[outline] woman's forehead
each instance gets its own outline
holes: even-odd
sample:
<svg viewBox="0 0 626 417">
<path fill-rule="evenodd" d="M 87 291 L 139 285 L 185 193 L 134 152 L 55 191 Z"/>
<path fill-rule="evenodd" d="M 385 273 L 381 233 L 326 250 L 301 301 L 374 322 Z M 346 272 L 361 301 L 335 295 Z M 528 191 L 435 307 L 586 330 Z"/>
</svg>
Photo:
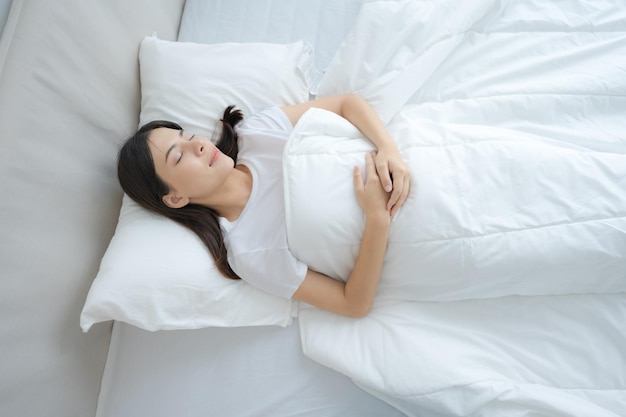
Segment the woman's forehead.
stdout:
<svg viewBox="0 0 626 417">
<path fill-rule="evenodd" d="M 151 131 L 148 137 L 149 141 L 177 140 L 176 139 L 183 136 L 184 131 L 165 127 L 159 127 Z"/>
<path fill-rule="evenodd" d="M 172 143 L 176 142 L 183 134 L 183 130 L 178 130 L 164 127 L 160 127 L 151 131 L 148 137 L 148 143 L 152 152 L 156 151 L 159 153 L 165 154 Z"/>
</svg>

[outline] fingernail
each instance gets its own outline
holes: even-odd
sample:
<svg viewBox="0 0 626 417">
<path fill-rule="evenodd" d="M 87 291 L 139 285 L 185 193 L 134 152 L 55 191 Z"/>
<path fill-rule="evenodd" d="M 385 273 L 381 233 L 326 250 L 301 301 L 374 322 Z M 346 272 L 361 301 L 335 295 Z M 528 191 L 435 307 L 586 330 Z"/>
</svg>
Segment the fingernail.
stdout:
<svg viewBox="0 0 626 417">
<path fill-rule="evenodd" d="M 386 186 L 384 187 L 386 188 L 384 188 L 386 192 L 391 192 L 392 190 L 392 186 L 388 185 Z"/>
</svg>

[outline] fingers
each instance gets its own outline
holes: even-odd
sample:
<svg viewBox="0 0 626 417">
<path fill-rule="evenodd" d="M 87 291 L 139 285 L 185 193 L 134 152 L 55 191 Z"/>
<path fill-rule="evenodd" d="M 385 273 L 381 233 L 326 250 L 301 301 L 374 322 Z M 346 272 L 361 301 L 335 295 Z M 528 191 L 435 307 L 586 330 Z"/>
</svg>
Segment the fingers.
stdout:
<svg viewBox="0 0 626 417">
<path fill-rule="evenodd" d="M 369 182 L 371 178 L 377 182 L 382 191 L 388 193 L 386 208 L 390 213 L 393 216 L 407 200 L 410 188 L 410 171 L 406 163 L 399 154 L 395 155 L 383 152 L 374 151 L 366 154 L 366 176 L 365 180 Z M 363 178 L 359 169 L 359 178 L 360 184 L 363 184 Z M 355 175 L 355 182 L 357 177 Z"/>
<path fill-rule="evenodd" d="M 404 160 L 402 160 L 400 155 L 391 155 L 379 153 L 376 166 L 381 183 L 385 190 L 391 191 L 387 204 L 387 209 L 391 211 L 392 215 L 396 213 L 406 200 L 409 193 L 410 175 L 410 171 Z"/>
<path fill-rule="evenodd" d="M 388 203 L 388 208 L 391 209 L 395 206 L 398 206 L 394 212 L 404 203 L 408 195 L 409 186 L 410 180 L 410 176 L 407 174 L 393 174 L 393 191 L 390 196 Z"/>
<path fill-rule="evenodd" d="M 370 207 L 378 207 L 392 216 L 399 210 L 408 198 L 410 187 L 410 172 L 404 161 L 395 159 L 395 160 L 390 159 L 388 164 L 389 168 L 381 172 L 380 170 L 382 165 L 378 162 L 379 157 L 376 151 L 365 154 L 365 178 L 360 168 L 354 166 L 354 180 L 356 193 L 360 203 L 363 208 Z M 389 181 L 393 181 L 392 186 L 392 192 L 388 192 L 384 190 L 383 181 L 384 176 L 389 177 Z M 385 157 L 379 159 L 387 161 Z"/>
<path fill-rule="evenodd" d="M 390 172 L 388 161 L 383 159 L 376 159 L 376 171 L 380 179 L 381 184 L 383 188 L 386 192 L 391 192 L 393 188 L 393 184 Z M 377 153 L 373 151 L 372 156 L 376 157 Z"/>
<path fill-rule="evenodd" d="M 377 178 L 377 174 L 375 166 L 373 157 L 373 153 L 369 153 L 365 155 L 365 162 L 366 180 L 371 179 Z M 362 175 L 361 170 L 358 166 L 354 166 L 353 173 L 355 188 L 360 192 L 364 190 L 364 184 L 365 182 Z"/>
<path fill-rule="evenodd" d="M 376 162 L 375 164 L 376 151 L 372 151 L 372 152 L 366 154 L 365 158 L 366 160 L 366 169 L 367 177 L 370 178 L 375 178 L 380 177 L 379 171 L 377 169 Z"/>
<path fill-rule="evenodd" d="M 364 185 L 361 170 L 358 166 L 354 166 L 353 173 L 354 182 L 355 190 L 357 190 L 357 193 L 362 192 Z"/>
<path fill-rule="evenodd" d="M 410 176 L 404 177 L 400 176 L 398 181 L 394 182 L 394 192 L 390 197 L 387 207 L 391 210 L 392 217 L 402 206 L 405 202 L 408 197 L 409 192 L 410 188 Z"/>
</svg>

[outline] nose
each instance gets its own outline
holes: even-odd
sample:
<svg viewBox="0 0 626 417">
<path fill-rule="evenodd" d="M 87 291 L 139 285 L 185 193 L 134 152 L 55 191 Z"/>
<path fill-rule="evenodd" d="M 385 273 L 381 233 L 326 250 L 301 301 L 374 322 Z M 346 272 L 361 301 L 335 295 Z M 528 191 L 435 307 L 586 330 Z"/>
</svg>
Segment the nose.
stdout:
<svg viewBox="0 0 626 417">
<path fill-rule="evenodd" d="M 190 143 L 194 153 L 198 156 L 202 156 L 205 152 L 206 148 L 205 144 L 204 144 L 199 141 L 193 141 L 193 139 Z"/>
</svg>

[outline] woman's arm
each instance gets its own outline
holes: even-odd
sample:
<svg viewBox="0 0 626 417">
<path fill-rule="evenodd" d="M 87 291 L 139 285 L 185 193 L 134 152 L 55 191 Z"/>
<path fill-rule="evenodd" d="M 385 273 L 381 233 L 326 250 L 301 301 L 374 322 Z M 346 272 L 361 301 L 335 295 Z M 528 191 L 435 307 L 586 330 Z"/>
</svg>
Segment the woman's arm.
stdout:
<svg viewBox="0 0 626 417">
<path fill-rule="evenodd" d="M 354 267 L 348 279 L 345 283 L 309 269 L 303 282 L 294 294 L 294 298 L 325 310 L 352 317 L 362 317 L 368 313 L 372 305 L 377 290 L 387 246 L 391 215 L 386 203 L 388 199 L 388 194 L 383 188 L 374 166 L 374 160 L 375 154 L 366 154 L 366 182 L 364 183 L 359 167 L 355 167 L 354 174 L 355 191 L 360 205 L 365 213 L 366 220 L 360 248 Z"/>
<path fill-rule="evenodd" d="M 386 129 L 381 119 L 370 105 L 361 96 L 354 94 L 341 95 L 322 98 L 295 105 L 281 107 L 294 126 L 305 112 L 312 107 L 321 108 L 335 113 L 345 118 L 358 128 L 378 149 L 375 162 L 377 172 L 385 190 L 391 192 L 387 202 L 387 206 L 393 216 L 406 200 L 408 196 L 410 185 L 410 171 L 403 159 L 395 143 Z"/>
</svg>

